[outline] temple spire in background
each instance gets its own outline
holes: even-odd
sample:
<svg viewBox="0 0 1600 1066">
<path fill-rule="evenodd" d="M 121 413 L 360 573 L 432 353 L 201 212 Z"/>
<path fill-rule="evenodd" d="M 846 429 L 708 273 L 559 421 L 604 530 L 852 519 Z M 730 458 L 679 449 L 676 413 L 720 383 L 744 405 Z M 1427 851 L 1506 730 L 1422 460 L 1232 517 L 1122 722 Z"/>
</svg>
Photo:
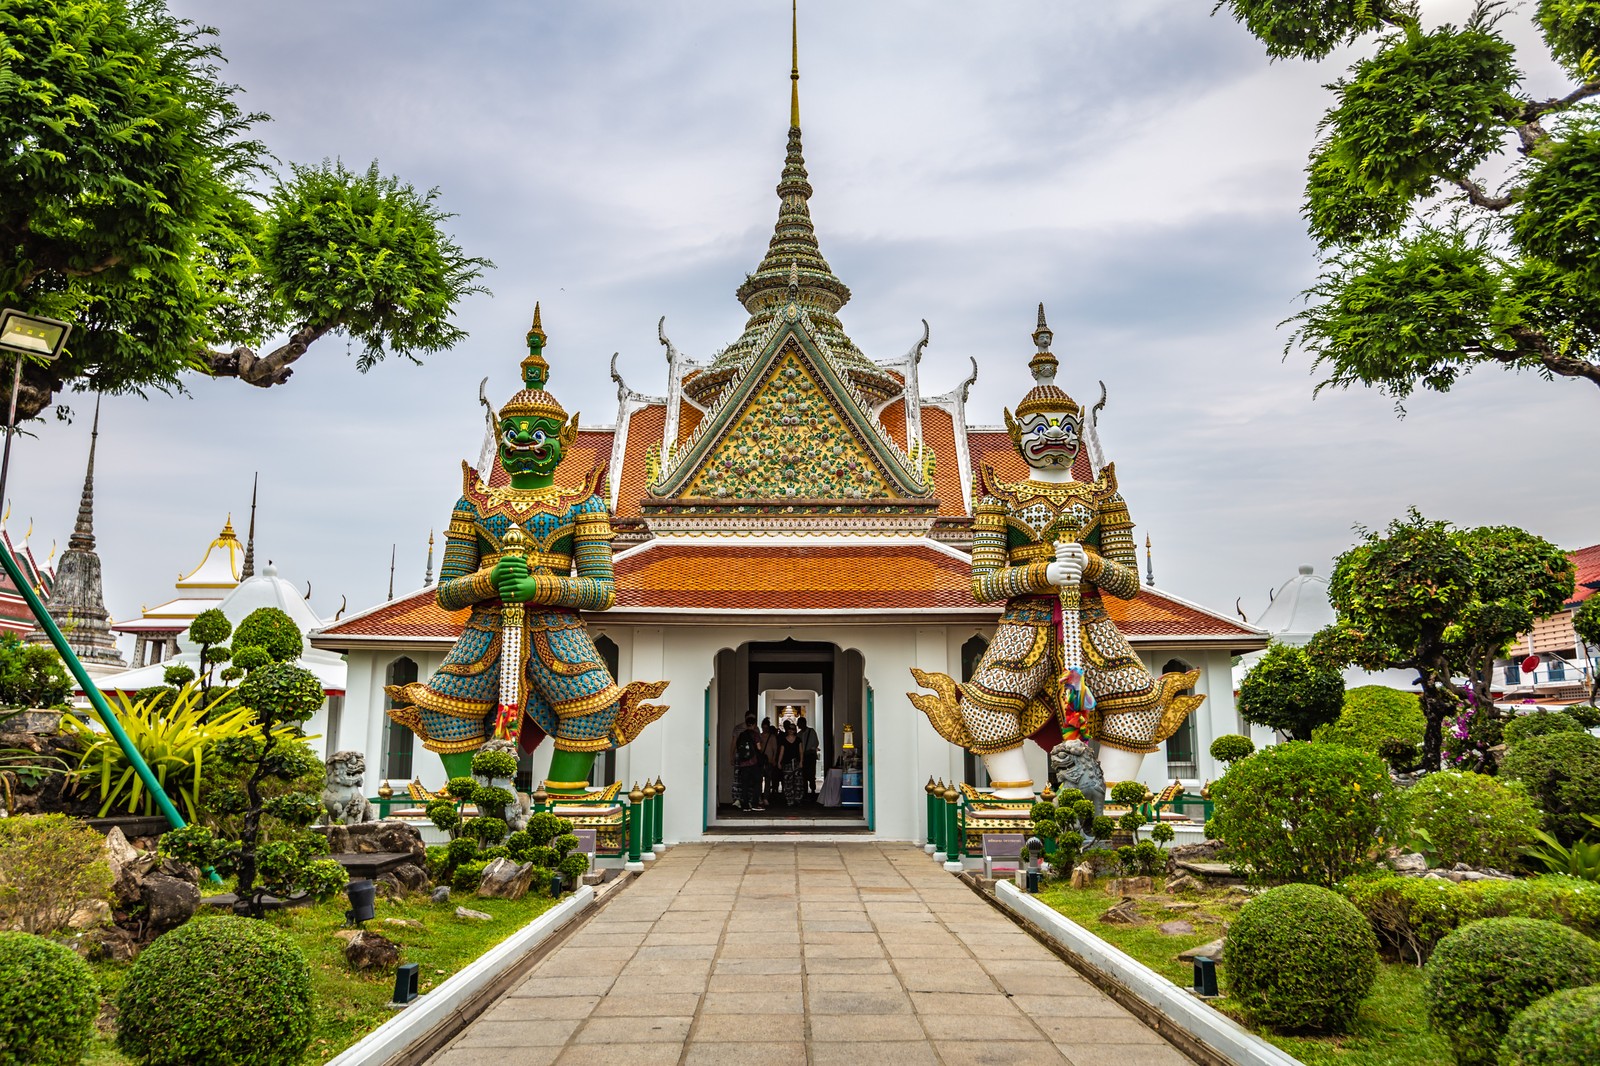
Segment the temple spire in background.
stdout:
<svg viewBox="0 0 1600 1066">
<path fill-rule="evenodd" d="M 792 53 L 790 127 L 797 130 L 800 126 L 800 119 L 798 89 L 799 74 L 798 65 L 797 8 L 797 0 L 792 0 L 792 16 L 791 35 Z"/>
<path fill-rule="evenodd" d="M 97 395 L 91 433 L 91 444 L 76 523 L 68 545 L 68 550 L 95 551 L 95 540 L 93 529 L 94 470 L 97 445 L 100 399 Z"/>
<path fill-rule="evenodd" d="M 424 588 L 431 587 L 433 583 L 434 547 L 434 532 L 430 529 L 428 541 L 428 548 L 427 563 L 425 573 Z"/>
<path fill-rule="evenodd" d="M 253 561 L 259 474 L 258 471 L 253 477 L 251 509 L 246 546 L 240 577 L 241 581 L 248 579 L 254 575 L 254 565 Z"/>
</svg>

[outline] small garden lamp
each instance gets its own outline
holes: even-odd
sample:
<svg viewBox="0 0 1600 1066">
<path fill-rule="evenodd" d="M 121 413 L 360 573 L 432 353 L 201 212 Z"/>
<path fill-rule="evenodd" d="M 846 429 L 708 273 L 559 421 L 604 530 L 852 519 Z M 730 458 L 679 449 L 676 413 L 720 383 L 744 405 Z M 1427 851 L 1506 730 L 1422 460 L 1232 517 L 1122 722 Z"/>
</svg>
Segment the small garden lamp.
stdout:
<svg viewBox="0 0 1600 1066">
<path fill-rule="evenodd" d="M 31 315 L 9 308 L 0 311 L 0 350 L 15 355 L 15 367 L 11 391 L 3 458 L 0 462 L 0 500 L 4 498 L 24 356 L 52 361 L 60 355 L 71 329 L 70 323 Z"/>
<path fill-rule="evenodd" d="M 404 1007 L 418 998 L 419 963 L 406 963 L 397 967 L 392 1001 L 389 1006 L 396 1008 Z"/>
<path fill-rule="evenodd" d="M 1216 998 L 1219 994 L 1215 963 L 1214 959 L 1204 956 L 1198 956 L 1193 959 L 1193 990 L 1196 995 L 1205 998 Z"/>
<path fill-rule="evenodd" d="M 364 927 L 364 923 L 375 918 L 376 885 L 371 879 L 351 880 L 345 888 L 352 907 L 345 912 L 346 924 Z"/>
<path fill-rule="evenodd" d="M 1037 894 L 1040 889 L 1040 859 L 1043 849 L 1043 842 L 1036 836 L 1030 836 L 1026 842 L 1026 847 L 1028 854 L 1028 861 L 1026 873 L 1026 891 L 1031 894 Z"/>
</svg>

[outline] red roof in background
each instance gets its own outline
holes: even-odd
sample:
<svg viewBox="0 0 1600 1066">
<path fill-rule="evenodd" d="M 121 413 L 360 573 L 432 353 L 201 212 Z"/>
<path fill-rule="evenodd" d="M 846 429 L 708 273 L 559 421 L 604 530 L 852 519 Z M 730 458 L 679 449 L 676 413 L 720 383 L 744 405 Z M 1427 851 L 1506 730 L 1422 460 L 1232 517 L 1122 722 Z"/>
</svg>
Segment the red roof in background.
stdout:
<svg viewBox="0 0 1600 1066">
<path fill-rule="evenodd" d="M 932 448 L 934 457 L 934 490 L 940 502 L 939 515 L 944 516 L 965 516 L 967 512 L 955 442 L 953 419 L 949 412 L 941 408 L 929 405 L 923 407 L 921 414 L 923 439 Z"/>
<path fill-rule="evenodd" d="M 1577 607 L 1600 588 L 1600 543 L 1569 553 L 1569 558 L 1573 559 L 1576 571 L 1575 577 L 1576 585 L 1575 594 L 1564 606 L 1571 608 Z"/>
<path fill-rule="evenodd" d="M 645 494 L 647 486 L 646 453 L 653 446 L 660 447 L 665 426 L 665 404 L 656 404 L 637 409 L 629 418 L 622 469 L 616 473 L 617 496 L 613 508 L 613 514 L 622 517 L 639 517 L 640 503 Z"/>
<path fill-rule="evenodd" d="M 975 478 L 985 464 L 991 466 L 1002 481 L 1019 481 L 1027 478 L 1029 469 L 1006 431 L 979 430 L 968 432 L 969 449 Z M 1080 481 L 1093 481 L 1087 448 L 1080 448 L 1073 467 L 1073 476 Z"/>
</svg>

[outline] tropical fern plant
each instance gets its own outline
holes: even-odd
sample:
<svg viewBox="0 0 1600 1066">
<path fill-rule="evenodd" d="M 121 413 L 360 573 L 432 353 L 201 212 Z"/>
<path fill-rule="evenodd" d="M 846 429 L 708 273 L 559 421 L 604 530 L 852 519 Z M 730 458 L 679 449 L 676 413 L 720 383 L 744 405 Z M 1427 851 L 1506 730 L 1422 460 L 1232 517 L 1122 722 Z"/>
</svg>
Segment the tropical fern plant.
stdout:
<svg viewBox="0 0 1600 1066">
<path fill-rule="evenodd" d="M 1586 837 L 1568 846 L 1564 845 L 1555 837 L 1541 830 L 1533 830 L 1544 846 L 1526 848 L 1527 854 L 1545 865 L 1549 872 L 1568 875 L 1595 882 L 1600 882 L 1600 841 L 1592 841 Z M 1584 819 L 1600 828 L 1600 817 L 1584 813 Z"/>
</svg>

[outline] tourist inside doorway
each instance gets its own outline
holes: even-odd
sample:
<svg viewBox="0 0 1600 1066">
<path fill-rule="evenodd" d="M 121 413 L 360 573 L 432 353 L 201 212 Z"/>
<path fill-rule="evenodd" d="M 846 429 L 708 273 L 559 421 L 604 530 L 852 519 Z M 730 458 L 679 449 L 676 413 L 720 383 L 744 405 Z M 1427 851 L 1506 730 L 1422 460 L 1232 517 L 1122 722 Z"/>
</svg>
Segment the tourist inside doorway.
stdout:
<svg viewBox="0 0 1600 1066">
<path fill-rule="evenodd" d="M 809 725 L 805 716 L 799 716 L 798 721 L 798 730 L 802 746 L 802 772 L 805 795 L 814 800 L 817 787 L 817 773 L 820 749 L 820 741 L 816 730 Z"/>
<path fill-rule="evenodd" d="M 741 811 L 752 811 L 758 808 L 764 772 L 765 758 L 763 752 L 763 738 L 756 726 L 756 717 L 753 713 L 746 715 L 743 728 L 735 736 L 732 747 L 731 758 L 734 774 L 734 803 Z"/>
</svg>

